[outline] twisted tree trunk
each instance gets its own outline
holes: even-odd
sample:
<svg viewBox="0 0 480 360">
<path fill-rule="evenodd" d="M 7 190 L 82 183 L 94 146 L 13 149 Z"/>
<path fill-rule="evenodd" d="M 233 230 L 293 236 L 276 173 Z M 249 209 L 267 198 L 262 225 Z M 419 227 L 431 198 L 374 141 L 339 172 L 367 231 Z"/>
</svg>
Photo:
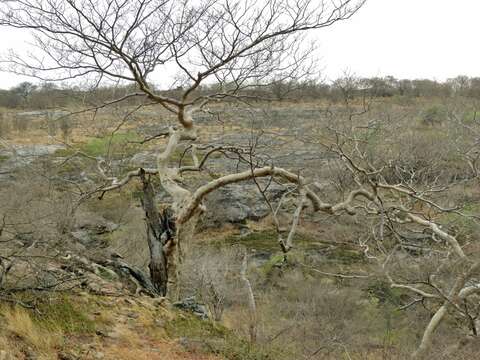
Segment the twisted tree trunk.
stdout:
<svg viewBox="0 0 480 360">
<path fill-rule="evenodd" d="M 168 264 L 169 250 L 174 241 L 175 231 L 175 225 L 172 212 L 168 208 L 159 213 L 154 200 L 154 190 L 149 178 L 147 179 L 143 170 L 140 175 L 143 185 L 143 192 L 142 205 L 146 215 L 147 237 L 150 253 L 150 261 L 149 266 L 151 281 L 158 294 L 165 297 L 167 293 L 168 277 Z"/>
</svg>

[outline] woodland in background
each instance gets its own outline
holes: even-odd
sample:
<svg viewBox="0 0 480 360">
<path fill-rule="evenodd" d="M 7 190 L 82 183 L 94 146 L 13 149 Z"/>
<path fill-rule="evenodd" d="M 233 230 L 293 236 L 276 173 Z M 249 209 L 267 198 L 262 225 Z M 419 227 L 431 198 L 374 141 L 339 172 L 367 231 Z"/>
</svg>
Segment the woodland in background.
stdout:
<svg viewBox="0 0 480 360">
<path fill-rule="evenodd" d="M 420 79 L 414 80 L 404 79 L 400 80 L 390 76 L 383 78 L 359 78 L 353 75 L 347 75 L 331 82 L 317 80 L 299 81 L 275 81 L 267 85 L 254 86 L 250 89 L 241 91 L 242 95 L 250 96 L 265 100 L 288 101 L 304 100 L 315 101 L 342 102 L 347 96 L 350 100 L 363 97 L 392 97 L 408 99 L 413 98 L 451 97 L 457 96 L 475 99 L 480 97 L 480 78 L 470 78 L 466 76 L 461 76 L 441 82 L 427 79 Z M 57 107 L 80 106 L 93 106 L 107 102 L 112 99 L 124 96 L 135 90 L 135 86 L 116 86 L 85 89 L 79 86 L 75 87 L 53 83 L 38 83 L 24 82 L 8 90 L 0 90 L 0 107 L 12 109 L 47 109 Z M 218 91 L 220 85 L 201 85 L 195 92 L 200 96 L 207 96 Z M 174 97 L 184 90 L 180 87 L 174 90 L 158 91 L 166 96 Z M 140 99 L 128 99 L 124 103 L 131 105 L 141 103 Z"/>
</svg>

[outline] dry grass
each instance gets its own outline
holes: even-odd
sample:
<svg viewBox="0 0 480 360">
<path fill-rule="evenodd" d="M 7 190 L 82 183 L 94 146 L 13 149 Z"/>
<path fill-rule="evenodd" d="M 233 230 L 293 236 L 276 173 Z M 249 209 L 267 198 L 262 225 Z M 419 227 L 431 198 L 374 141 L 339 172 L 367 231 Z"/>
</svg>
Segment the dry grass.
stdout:
<svg viewBox="0 0 480 360">
<path fill-rule="evenodd" d="M 0 360 L 10 360 L 19 359 L 20 355 L 19 350 L 14 342 L 10 341 L 7 336 L 4 336 L 0 335 Z"/>
<path fill-rule="evenodd" d="M 56 349 L 63 343 L 63 336 L 60 330 L 48 332 L 38 326 L 32 319 L 28 312 L 21 308 L 17 307 L 12 309 L 3 310 L 7 326 L 8 331 L 22 339 L 26 343 L 34 348 L 43 359 L 56 359 Z"/>
</svg>

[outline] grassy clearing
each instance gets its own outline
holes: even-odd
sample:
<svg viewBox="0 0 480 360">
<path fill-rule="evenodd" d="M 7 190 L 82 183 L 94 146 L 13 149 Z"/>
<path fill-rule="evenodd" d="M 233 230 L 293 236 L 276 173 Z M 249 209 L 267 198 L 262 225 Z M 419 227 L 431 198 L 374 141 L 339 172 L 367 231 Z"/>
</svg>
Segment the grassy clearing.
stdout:
<svg viewBox="0 0 480 360">
<path fill-rule="evenodd" d="M 117 154 L 130 153 L 135 150 L 138 146 L 130 142 L 134 141 L 138 141 L 139 139 L 138 135 L 133 132 L 129 132 L 125 133 L 118 133 L 110 136 L 106 136 L 102 138 L 93 138 L 82 146 L 83 151 L 92 156 L 99 156 L 111 153 L 112 154 Z"/>
<path fill-rule="evenodd" d="M 134 154 L 139 150 L 139 144 L 133 143 L 141 138 L 134 132 L 127 132 L 125 133 L 116 133 L 112 135 L 108 135 L 103 137 L 96 137 L 90 138 L 85 142 L 81 143 L 77 146 L 63 150 L 59 150 L 54 154 L 57 156 L 68 156 L 73 154 L 77 151 L 81 151 L 90 156 L 97 157 L 99 156 L 117 158 Z"/>
</svg>

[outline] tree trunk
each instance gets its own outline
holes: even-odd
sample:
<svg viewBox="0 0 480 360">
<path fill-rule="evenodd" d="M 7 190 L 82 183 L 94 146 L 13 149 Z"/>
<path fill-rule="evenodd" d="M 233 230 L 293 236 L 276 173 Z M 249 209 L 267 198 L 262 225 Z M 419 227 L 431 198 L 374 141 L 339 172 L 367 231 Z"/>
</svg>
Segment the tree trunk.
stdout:
<svg viewBox="0 0 480 360">
<path fill-rule="evenodd" d="M 172 244 L 175 233 L 174 229 L 175 227 L 174 220 L 171 211 L 166 209 L 160 213 L 157 208 L 154 198 L 154 191 L 150 179 L 145 178 L 145 172 L 142 171 L 140 175 L 143 185 L 143 192 L 142 205 L 146 215 L 147 237 L 150 253 L 150 261 L 149 266 L 151 281 L 158 294 L 165 297 L 167 293 L 168 277 L 168 254 L 166 249 Z"/>
</svg>

